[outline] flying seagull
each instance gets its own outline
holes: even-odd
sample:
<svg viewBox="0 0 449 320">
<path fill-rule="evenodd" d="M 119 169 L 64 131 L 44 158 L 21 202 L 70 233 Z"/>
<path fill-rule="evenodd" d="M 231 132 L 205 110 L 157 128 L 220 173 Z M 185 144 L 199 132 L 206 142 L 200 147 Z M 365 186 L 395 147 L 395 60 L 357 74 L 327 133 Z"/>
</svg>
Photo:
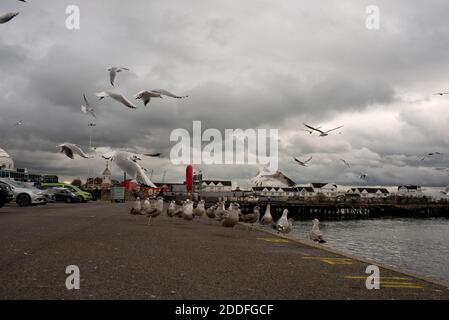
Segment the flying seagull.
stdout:
<svg viewBox="0 0 449 320">
<path fill-rule="evenodd" d="M 68 157 L 72 159 L 74 159 L 74 154 L 78 154 L 80 156 L 84 158 L 89 158 L 89 157 L 78 145 L 66 142 L 66 143 L 56 146 L 61 148 L 61 152 L 65 154 Z"/>
<path fill-rule="evenodd" d="M 13 125 L 17 127 L 18 126 L 24 125 L 23 124 L 23 122 L 24 121 L 20 120 L 18 121 Z"/>
<path fill-rule="evenodd" d="M 449 92 L 438 92 L 440 93 L 436 93 L 432 95 L 438 95 L 442 96 L 445 95 L 449 95 Z"/>
<path fill-rule="evenodd" d="M 313 131 L 316 131 L 320 133 L 320 136 L 325 137 L 323 136 L 328 136 L 330 132 L 337 130 L 343 127 L 344 126 L 340 126 L 336 128 L 335 128 L 325 131 L 320 130 L 319 128 L 315 128 L 309 125 L 305 124 L 304 124 L 306 127 Z"/>
<path fill-rule="evenodd" d="M 275 172 L 271 170 L 266 166 L 264 167 L 259 167 L 259 170 L 256 176 L 251 179 L 251 182 L 258 186 L 292 186 L 297 184 L 279 171 Z"/>
<path fill-rule="evenodd" d="M 300 165 L 304 167 L 308 167 L 307 163 L 308 164 L 312 159 L 312 155 L 310 158 L 305 161 L 300 161 L 298 158 L 294 157 L 293 159 Z"/>
<path fill-rule="evenodd" d="M 308 134 L 313 134 L 314 130 L 308 129 L 302 129 L 300 130 L 310 133 Z M 320 129 L 321 127 L 322 126 L 318 127 L 315 129 Z"/>
<path fill-rule="evenodd" d="M 362 180 L 366 180 L 368 178 L 368 174 L 364 173 L 362 173 L 359 175 L 359 179 Z"/>
<path fill-rule="evenodd" d="M 435 155 L 442 155 L 442 153 L 438 152 L 431 152 L 433 153 L 429 153 L 422 157 L 421 160 L 422 161 L 424 161 L 427 157 L 431 157 Z"/>
<path fill-rule="evenodd" d="M 350 168 L 350 164 L 345 160 L 344 159 L 340 159 L 341 162 L 349 168 Z"/>
<path fill-rule="evenodd" d="M 0 24 L 4 24 L 4 23 L 8 22 L 18 15 L 20 14 L 17 12 L 11 12 L 13 13 L 8 13 L 1 15 L 0 16 Z"/>
<path fill-rule="evenodd" d="M 136 159 L 139 155 L 130 152 L 118 150 L 118 151 L 109 152 L 102 155 L 103 158 L 114 162 L 119 168 L 125 172 L 130 176 L 135 179 L 141 184 L 154 188 L 156 187 L 146 174 L 142 167 L 137 163 Z"/>
<path fill-rule="evenodd" d="M 95 119 L 96 117 L 96 116 L 94 112 L 94 108 L 90 105 L 84 93 L 83 98 L 84 96 L 84 103 L 86 104 L 81 106 L 81 111 L 84 113 L 90 113 Z"/>
<path fill-rule="evenodd" d="M 99 99 L 100 100 L 104 99 L 105 97 L 109 97 L 119 102 L 127 107 L 132 109 L 136 109 L 137 107 L 124 96 L 121 94 L 119 94 L 107 91 L 103 91 L 103 92 L 96 93 L 96 95 Z"/>
<path fill-rule="evenodd" d="M 120 67 L 111 67 L 107 69 L 109 71 L 110 77 L 110 82 L 113 87 L 114 85 L 114 84 L 117 74 L 117 73 L 127 70 L 125 71 L 129 71 L 129 69 L 128 68 Z"/>
<path fill-rule="evenodd" d="M 144 103 L 145 107 L 150 102 L 151 98 L 164 98 L 161 96 L 165 96 L 173 98 L 180 99 L 186 98 L 189 96 L 179 96 L 169 92 L 169 91 L 162 89 L 155 89 L 157 90 L 146 91 L 142 91 L 138 93 L 135 95 L 135 99 L 141 99 Z"/>
</svg>

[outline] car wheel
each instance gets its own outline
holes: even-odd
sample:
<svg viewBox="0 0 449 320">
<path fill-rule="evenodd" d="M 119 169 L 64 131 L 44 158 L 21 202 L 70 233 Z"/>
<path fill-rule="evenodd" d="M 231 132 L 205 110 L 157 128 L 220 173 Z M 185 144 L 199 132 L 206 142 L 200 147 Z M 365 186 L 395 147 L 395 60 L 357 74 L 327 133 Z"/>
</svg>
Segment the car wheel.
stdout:
<svg viewBox="0 0 449 320">
<path fill-rule="evenodd" d="M 30 206 L 31 204 L 31 200 L 30 196 L 25 194 L 22 194 L 17 197 L 17 201 L 16 201 L 19 206 L 19 207 L 23 207 Z"/>
<path fill-rule="evenodd" d="M 71 203 L 72 201 L 73 200 L 69 197 L 66 198 L 66 203 Z"/>
<path fill-rule="evenodd" d="M 79 202 L 82 202 L 80 203 L 86 202 L 82 196 L 78 196 L 77 199 L 78 197 Z"/>
</svg>

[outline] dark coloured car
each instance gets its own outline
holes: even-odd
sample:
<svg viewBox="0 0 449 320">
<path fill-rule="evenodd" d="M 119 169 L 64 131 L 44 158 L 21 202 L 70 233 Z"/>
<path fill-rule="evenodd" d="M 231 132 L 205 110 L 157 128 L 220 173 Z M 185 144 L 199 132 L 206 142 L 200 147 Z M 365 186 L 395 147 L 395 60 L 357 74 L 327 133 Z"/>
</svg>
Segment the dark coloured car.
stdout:
<svg viewBox="0 0 449 320">
<path fill-rule="evenodd" d="M 56 202 L 63 202 L 70 203 L 81 202 L 84 200 L 69 190 L 64 188 L 55 188 L 53 189 L 49 189 L 48 192 L 53 194 L 54 198 Z"/>
<path fill-rule="evenodd" d="M 3 207 L 6 202 L 7 195 L 7 191 L 1 187 L 0 188 L 0 208 Z"/>
<path fill-rule="evenodd" d="M 14 194 L 12 190 L 8 185 L 4 184 L 0 184 L 0 206 L 2 206 L 6 203 L 8 203 L 14 200 Z"/>
</svg>

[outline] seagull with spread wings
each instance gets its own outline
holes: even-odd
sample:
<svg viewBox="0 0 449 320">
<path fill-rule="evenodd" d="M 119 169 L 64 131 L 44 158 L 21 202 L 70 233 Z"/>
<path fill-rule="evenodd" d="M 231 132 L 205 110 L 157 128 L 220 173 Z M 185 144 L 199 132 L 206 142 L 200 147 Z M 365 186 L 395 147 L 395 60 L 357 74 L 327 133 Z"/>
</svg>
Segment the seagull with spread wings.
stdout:
<svg viewBox="0 0 449 320">
<path fill-rule="evenodd" d="M 449 95 L 449 92 L 438 92 L 440 93 L 436 93 L 432 95 L 438 95 L 442 96 L 445 95 Z"/>
<path fill-rule="evenodd" d="M 343 164 L 349 168 L 351 168 L 349 163 L 344 159 L 340 159 L 340 160 Z"/>
<path fill-rule="evenodd" d="M 431 157 L 435 155 L 442 155 L 442 153 L 438 152 L 432 152 L 427 154 L 421 158 L 421 161 L 424 161 L 426 158 Z"/>
<path fill-rule="evenodd" d="M 166 90 L 162 89 L 154 89 L 156 90 L 146 91 L 142 91 L 138 93 L 135 95 L 135 99 L 141 99 L 146 107 L 149 102 L 150 102 L 151 98 L 164 98 L 161 96 L 165 96 L 177 99 L 183 99 L 189 97 L 186 95 L 187 96 L 182 96 L 176 95 Z"/>
<path fill-rule="evenodd" d="M 310 158 L 305 161 L 302 161 L 295 157 L 293 159 L 300 165 L 304 167 L 308 167 L 308 163 L 312 160 L 312 155 Z"/>
<path fill-rule="evenodd" d="M 335 128 L 325 131 L 318 129 L 320 128 L 315 128 L 309 125 L 305 124 L 303 125 L 305 126 L 310 129 L 310 130 L 315 131 L 320 133 L 320 136 L 324 137 L 329 135 L 330 133 L 331 132 L 339 129 L 343 127 L 344 126 L 340 126 L 336 128 Z"/>
<path fill-rule="evenodd" d="M 129 69 L 128 68 L 120 67 L 111 67 L 107 69 L 109 72 L 110 78 L 110 82 L 113 87 L 115 82 L 115 81 L 117 74 L 118 73 L 124 71 L 129 71 Z"/>
<path fill-rule="evenodd" d="M 111 161 L 115 163 L 119 168 L 125 172 L 130 176 L 137 180 L 138 183 L 154 188 L 156 187 L 154 184 L 146 174 L 144 169 L 136 161 L 141 159 L 141 155 L 136 154 L 126 151 L 118 150 L 116 151 L 108 152 L 102 155 L 103 158 Z"/>
<path fill-rule="evenodd" d="M 57 146 L 57 147 L 61 148 L 61 151 L 59 152 L 63 153 L 68 157 L 72 159 L 74 159 L 74 155 L 76 154 L 84 158 L 90 158 L 81 148 L 81 147 L 75 144 L 69 143 L 68 144 L 67 142 L 62 144 Z"/>
<path fill-rule="evenodd" d="M 85 105 L 81 105 L 81 111 L 84 113 L 90 113 L 95 119 L 96 117 L 96 116 L 94 112 L 94 108 L 90 105 L 85 94 L 83 94 L 84 101 Z"/>
</svg>

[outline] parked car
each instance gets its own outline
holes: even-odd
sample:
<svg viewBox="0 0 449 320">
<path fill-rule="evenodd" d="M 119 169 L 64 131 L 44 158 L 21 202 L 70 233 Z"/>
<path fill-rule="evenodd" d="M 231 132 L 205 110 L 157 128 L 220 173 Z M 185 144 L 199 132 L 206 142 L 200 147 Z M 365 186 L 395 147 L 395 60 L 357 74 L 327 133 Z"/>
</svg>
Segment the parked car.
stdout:
<svg viewBox="0 0 449 320">
<path fill-rule="evenodd" d="M 90 193 L 83 191 L 77 187 L 69 184 L 63 183 L 43 183 L 40 187 L 44 190 L 50 188 L 63 188 L 67 189 L 73 193 L 78 197 L 81 202 L 85 202 L 92 201 L 92 196 Z"/>
<path fill-rule="evenodd" d="M 64 202 L 69 203 L 80 202 L 82 201 L 79 196 L 76 195 L 76 194 L 69 190 L 65 188 L 49 188 L 48 190 L 47 188 L 47 193 L 52 195 L 54 198 L 56 202 Z"/>
<path fill-rule="evenodd" d="M 8 185 L 4 184 L 0 184 L 1 200 L 0 198 L 1 206 L 2 206 L 6 203 L 8 203 L 14 200 L 14 194 L 12 190 Z"/>
<path fill-rule="evenodd" d="M 36 188 L 30 186 L 25 183 L 8 179 L 0 179 L 0 185 L 7 186 L 11 189 L 14 195 L 15 201 L 20 207 L 23 207 L 33 205 L 43 205 L 47 203 L 45 195 L 42 191 Z"/>
<path fill-rule="evenodd" d="M 0 208 L 3 207 L 6 202 L 7 194 L 6 188 L 3 188 L 1 185 L 0 187 Z"/>
</svg>

